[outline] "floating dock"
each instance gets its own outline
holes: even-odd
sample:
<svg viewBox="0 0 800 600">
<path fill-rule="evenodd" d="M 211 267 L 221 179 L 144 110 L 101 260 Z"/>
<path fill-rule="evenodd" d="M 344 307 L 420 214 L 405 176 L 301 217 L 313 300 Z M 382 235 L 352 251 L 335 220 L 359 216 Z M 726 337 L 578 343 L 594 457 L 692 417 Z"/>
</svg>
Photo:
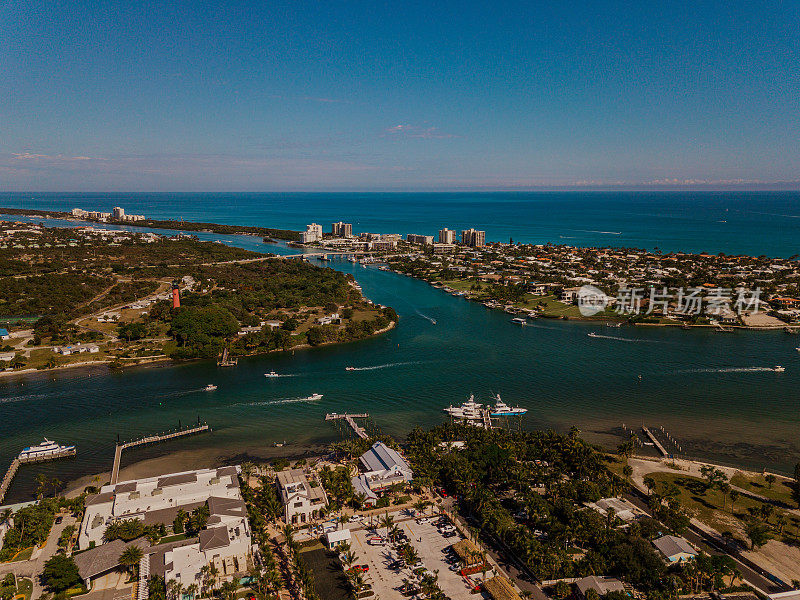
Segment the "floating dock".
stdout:
<svg viewBox="0 0 800 600">
<path fill-rule="evenodd" d="M 208 424 L 202 424 L 188 428 L 156 435 L 144 437 L 130 442 L 120 443 L 116 445 L 114 461 L 111 474 L 111 484 L 116 484 L 118 480 L 122 451 L 125 449 L 153 443 L 163 442 L 172 439 L 206 431 L 212 431 Z"/>
<path fill-rule="evenodd" d="M 365 429 L 357 424 L 354 419 L 357 418 L 369 418 L 369 413 L 351 414 L 346 414 L 331 413 L 326 415 L 325 420 L 328 421 L 341 419 L 345 420 L 359 438 L 364 439 L 368 439 L 369 437 Z"/>
</svg>

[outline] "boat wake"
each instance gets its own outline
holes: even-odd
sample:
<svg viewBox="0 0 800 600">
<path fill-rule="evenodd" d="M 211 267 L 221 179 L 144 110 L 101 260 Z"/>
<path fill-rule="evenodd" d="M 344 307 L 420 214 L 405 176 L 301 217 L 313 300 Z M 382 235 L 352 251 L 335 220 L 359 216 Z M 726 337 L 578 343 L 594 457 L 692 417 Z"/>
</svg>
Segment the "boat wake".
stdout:
<svg viewBox="0 0 800 600">
<path fill-rule="evenodd" d="M 765 367 L 731 367 L 727 368 L 704 368 L 684 370 L 678 372 L 687 373 L 732 373 L 765 372 L 774 372 L 775 368 Z"/>
<path fill-rule="evenodd" d="M 424 314 L 418 310 L 416 310 L 416 314 L 425 319 L 429 321 L 436 326 L 437 322 L 434 318 Z"/>
<path fill-rule="evenodd" d="M 312 403 L 318 401 L 308 397 L 296 397 L 292 398 L 287 398 L 275 400 L 246 403 L 241 404 L 238 406 L 265 406 L 289 404 L 300 403 Z"/>
<path fill-rule="evenodd" d="M 383 364 L 379 365 L 360 367 L 353 367 L 348 370 L 353 371 L 368 371 L 410 365 L 419 364 L 419 361 L 412 361 L 408 362 L 400 362 Z"/>
<path fill-rule="evenodd" d="M 607 339 L 626 342 L 639 343 L 648 341 L 650 340 L 644 340 L 627 338 L 607 335 L 597 334 L 592 333 L 587 336 L 594 338 Z"/>
</svg>

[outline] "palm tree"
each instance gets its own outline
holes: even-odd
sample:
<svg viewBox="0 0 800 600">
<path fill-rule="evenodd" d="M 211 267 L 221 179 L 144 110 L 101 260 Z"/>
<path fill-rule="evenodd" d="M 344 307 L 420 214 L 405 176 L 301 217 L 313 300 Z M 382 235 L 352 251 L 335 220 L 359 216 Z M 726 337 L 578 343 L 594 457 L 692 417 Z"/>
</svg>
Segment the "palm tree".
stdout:
<svg viewBox="0 0 800 600">
<path fill-rule="evenodd" d="M 341 559 L 344 566 L 347 571 L 357 559 L 356 554 L 352 550 L 348 550 L 342 553 Z"/>
<path fill-rule="evenodd" d="M 190 599 L 194 599 L 199 590 L 199 588 L 198 584 L 194 583 L 193 583 L 186 587 L 184 591 L 185 595 L 189 596 Z"/>
<path fill-rule="evenodd" d="M 127 569 L 132 575 L 135 574 L 135 569 L 142 559 L 144 555 L 142 550 L 139 546 L 133 545 L 129 545 L 124 549 L 119 558 L 119 563 Z"/>
<path fill-rule="evenodd" d="M 176 580 L 170 580 L 166 586 L 166 592 L 167 600 L 181 600 L 184 589 L 181 583 Z"/>
<path fill-rule="evenodd" d="M 233 579 L 223 582 L 221 587 L 221 591 L 222 597 L 226 600 L 235 600 L 237 591 L 239 587 L 239 579 L 235 577 Z"/>
<path fill-rule="evenodd" d="M 389 515 L 387 510 L 384 516 L 379 518 L 379 525 L 385 528 L 387 537 L 389 536 L 389 531 L 394 523 L 393 517 Z"/>
</svg>

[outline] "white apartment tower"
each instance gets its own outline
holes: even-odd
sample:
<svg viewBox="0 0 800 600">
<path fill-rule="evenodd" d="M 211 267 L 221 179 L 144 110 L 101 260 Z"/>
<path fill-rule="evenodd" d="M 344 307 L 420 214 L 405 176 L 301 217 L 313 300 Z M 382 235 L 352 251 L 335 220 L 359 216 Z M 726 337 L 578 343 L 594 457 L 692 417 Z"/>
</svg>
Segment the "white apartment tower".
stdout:
<svg viewBox="0 0 800 600">
<path fill-rule="evenodd" d="M 438 233 L 438 239 L 439 243 L 446 244 L 455 244 L 456 238 L 456 232 L 443 227 Z"/>
</svg>

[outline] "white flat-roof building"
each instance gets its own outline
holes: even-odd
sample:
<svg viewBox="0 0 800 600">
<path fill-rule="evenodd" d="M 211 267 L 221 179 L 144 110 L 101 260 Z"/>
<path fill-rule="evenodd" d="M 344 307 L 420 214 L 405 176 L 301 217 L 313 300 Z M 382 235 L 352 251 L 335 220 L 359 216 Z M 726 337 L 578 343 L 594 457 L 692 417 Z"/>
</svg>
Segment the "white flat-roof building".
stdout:
<svg viewBox="0 0 800 600">
<path fill-rule="evenodd" d="M 206 503 L 211 497 L 241 500 L 238 478 L 238 467 L 231 466 L 215 469 L 202 469 L 110 484 L 102 487 L 99 494 L 87 498 L 85 513 L 78 539 L 78 548 L 87 549 L 92 541 L 97 545 L 103 544 L 103 534 L 107 526 L 115 521 L 134 518 L 142 520 L 149 524 L 164 523 L 170 525 L 181 508 L 188 512 Z"/>
<path fill-rule="evenodd" d="M 302 469 L 289 469 L 277 473 L 277 483 L 281 500 L 284 506 L 285 512 L 284 516 L 286 524 L 301 524 L 310 522 L 321 516 L 320 510 L 328 504 L 326 493 L 320 484 L 315 487 L 310 485 Z"/>
<path fill-rule="evenodd" d="M 123 482 L 102 487 L 100 493 L 87 499 L 85 513 L 78 539 L 79 549 L 86 550 L 75 555 L 82 579 L 89 588 L 95 579 L 118 567 L 119 558 L 126 545 L 135 544 L 142 548 L 144 555 L 142 563 L 150 574 L 158 574 L 167 581 L 176 580 L 186 587 L 194 583 L 202 587 L 202 568 L 210 564 L 216 567 L 221 581 L 245 574 L 252 565 L 252 537 L 245 504 L 241 496 L 238 480 L 238 466 L 229 466 L 216 469 L 203 469 Z M 104 544 L 103 535 L 108 524 L 119 520 L 138 519 L 149 525 L 160 524 L 171 525 L 180 510 L 188 513 L 202 506 L 207 506 L 209 515 L 204 529 L 195 537 L 151 546 L 144 537 L 128 542 L 117 540 Z"/>
</svg>

